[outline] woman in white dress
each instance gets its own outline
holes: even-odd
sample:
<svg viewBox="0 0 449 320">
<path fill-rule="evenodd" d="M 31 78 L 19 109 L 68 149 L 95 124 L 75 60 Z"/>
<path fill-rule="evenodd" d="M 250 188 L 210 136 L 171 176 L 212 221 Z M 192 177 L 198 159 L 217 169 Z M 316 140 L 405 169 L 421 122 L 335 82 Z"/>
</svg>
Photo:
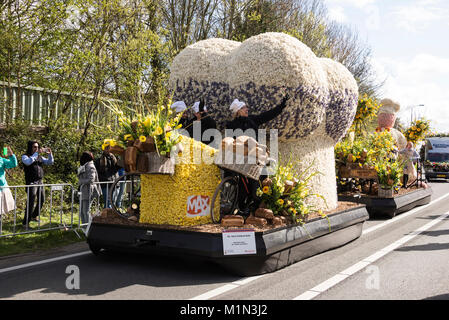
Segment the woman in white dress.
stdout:
<svg viewBox="0 0 449 320">
<path fill-rule="evenodd" d="M 17 166 L 18 164 L 16 156 L 13 153 L 10 147 L 6 147 L 7 152 L 0 157 L 0 217 L 15 209 L 15 202 L 5 177 L 5 169 L 11 169 Z"/>
</svg>

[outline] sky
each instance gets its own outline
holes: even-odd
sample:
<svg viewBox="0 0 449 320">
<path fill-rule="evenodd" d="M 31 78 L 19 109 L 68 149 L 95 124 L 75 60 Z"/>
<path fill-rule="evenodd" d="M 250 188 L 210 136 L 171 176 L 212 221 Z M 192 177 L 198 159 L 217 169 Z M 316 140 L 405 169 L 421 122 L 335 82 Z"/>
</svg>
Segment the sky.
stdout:
<svg viewBox="0 0 449 320">
<path fill-rule="evenodd" d="M 401 109 L 398 116 L 403 124 L 408 125 L 411 119 L 423 117 L 430 120 L 433 131 L 448 133 L 449 129 L 449 0 L 323 0 L 328 8 L 330 18 L 347 25 L 358 31 L 360 40 L 366 43 L 372 50 L 372 58 L 371 63 L 379 80 L 385 80 L 385 84 L 381 91 L 381 97 L 389 98 L 400 103 Z"/>
</svg>

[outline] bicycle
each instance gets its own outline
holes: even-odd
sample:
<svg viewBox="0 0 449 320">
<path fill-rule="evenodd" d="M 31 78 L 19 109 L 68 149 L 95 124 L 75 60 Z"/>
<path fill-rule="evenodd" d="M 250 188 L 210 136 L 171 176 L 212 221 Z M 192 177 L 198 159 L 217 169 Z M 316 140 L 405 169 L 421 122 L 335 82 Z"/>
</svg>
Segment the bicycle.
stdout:
<svg viewBox="0 0 449 320">
<path fill-rule="evenodd" d="M 251 182 L 250 179 L 258 182 L 263 168 L 271 167 L 271 164 L 275 164 L 275 160 L 270 157 L 267 161 L 267 165 L 252 165 L 254 169 L 248 170 L 253 172 L 247 172 L 244 170 L 237 170 L 232 166 L 228 166 L 220 165 L 222 181 L 220 183 L 217 187 L 212 198 L 210 208 L 210 213 L 212 221 L 216 224 L 220 223 L 223 216 L 228 215 L 234 215 L 239 214 L 243 216 L 249 216 L 251 209 L 255 209 L 254 206 L 256 202 L 255 196 L 251 194 L 250 186 Z M 219 211 L 219 219 L 215 219 L 215 203 L 220 196 Z"/>
</svg>

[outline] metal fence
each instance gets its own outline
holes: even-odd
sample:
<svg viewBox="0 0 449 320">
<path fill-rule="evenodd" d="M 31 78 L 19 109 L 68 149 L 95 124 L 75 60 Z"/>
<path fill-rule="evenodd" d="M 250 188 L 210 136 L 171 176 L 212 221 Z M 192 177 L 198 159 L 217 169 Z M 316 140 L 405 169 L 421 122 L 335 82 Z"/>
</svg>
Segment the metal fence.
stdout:
<svg viewBox="0 0 449 320">
<path fill-rule="evenodd" d="M 117 118 L 110 110 L 100 103 L 95 103 L 95 110 L 89 119 L 87 119 L 89 106 L 95 98 L 89 95 L 77 94 L 31 86 L 19 87 L 17 84 L 0 81 L 0 125 L 15 119 L 22 119 L 30 122 L 31 125 L 38 126 L 44 126 L 49 118 L 56 119 L 64 113 L 72 122 L 77 124 L 78 128 L 84 128 L 88 120 L 93 123 L 100 126 L 109 125 L 115 126 L 118 122 Z M 110 100 L 115 101 L 122 103 L 118 100 Z"/>
<path fill-rule="evenodd" d="M 14 208 L 10 211 L 0 215 L 0 238 L 10 237 L 18 235 L 59 230 L 85 231 L 86 227 L 93 216 L 99 215 L 103 208 L 113 206 L 109 201 L 109 193 L 113 193 L 112 200 L 116 209 L 125 212 L 129 206 L 133 197 L 133 193 L 137 188 L 131 184 L 140 184 L 140 178 L 132 181 L 124 180 L 120 180 L 112 191 L 113 182 L 98 182 L 86 185 L 89 189 L 91 185 L 98 186 L 99 192 L 91 195 L 88 204 L 87 208 L 82 206 L 83 197 L 80 191 L 84 190 L 83 186 L 75 187 L 70 184 L 65 183 L 59 184 L 41 184 L 0 187 L 0 192 L 10 191 L 14 202 Z M 86 214 L 87 218 L 83 222 L 81 210 L 87 210 Z M 30 217 L 30 221 L 27 223 L 25 216 L 28 210 Z M 34 199 L 30 199 L 30 196 L 33 192 L 33 188 L 36 188 Z M 31 220 L 33 211 L 36 213 L 36 219 Z M 35 204 L 30 210 L 26 207 L 31 203 Z M 43 192 L 38 192 L 39 188 L 42 188 Z M 4 205 L 0 199 L 0 206 Z"/>
<path fill-rule="evenodd" d="M 79 228 L 79 218 L 76 213 L 78 210 L 74 200 L 76 191 L 71 184 L 66 184 L 45 184 L 25 185 L 1 187 L 0 191 L 5 192 L 10 191 L 14 202 L 14 209 L 8 212 L 4 212 L 0 217 L 0 238 L 24 234 L 63 229 L 67 230 Z M 28 224 L 25 217 L 27 210 L 30 215 L 30 220 Z M 35 195 L 33 200 L 29 199 L 33 192 L 34 187 Z M 33 204 L 33 208 L 27 208 L 30 203 Z M 32 217 L 32 213 L 36 213 L 36 217 Z"/>
</svg>

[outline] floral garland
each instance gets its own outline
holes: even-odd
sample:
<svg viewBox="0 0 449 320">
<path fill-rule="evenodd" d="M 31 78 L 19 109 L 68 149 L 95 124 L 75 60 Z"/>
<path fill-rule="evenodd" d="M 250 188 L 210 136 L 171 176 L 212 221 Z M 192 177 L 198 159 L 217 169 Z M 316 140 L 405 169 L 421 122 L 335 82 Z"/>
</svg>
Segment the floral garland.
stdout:
<svg viewBox="0 0 449 320">
<path fill-rule="evenodd" d="M 429 167 L 438 172 L 449 172 L 449 163 L 443 162 L 432 162 L 428 160 L 426 160 L 424 164 L 424 167 L 430 168 Z"/>
</svg>

